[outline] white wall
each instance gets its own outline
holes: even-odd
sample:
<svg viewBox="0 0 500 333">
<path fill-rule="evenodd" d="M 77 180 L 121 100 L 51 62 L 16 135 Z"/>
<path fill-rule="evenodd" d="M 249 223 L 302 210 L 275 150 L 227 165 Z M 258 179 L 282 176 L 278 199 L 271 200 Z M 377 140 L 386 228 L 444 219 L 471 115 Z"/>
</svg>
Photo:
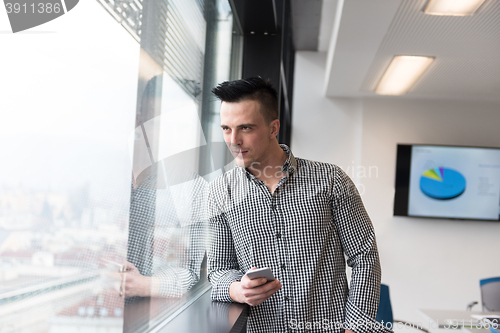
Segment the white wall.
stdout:
<svg viewBox="0 0 500 333">
<path fill-rule="evenodd" d="M 392 217 L 397 143 L 425 143 L 488 146 L 500 147 L 500 103 L 471 101 L 412 100 L 401 98 L 346 99 L 326 98 L 323 94 L 323 87 L 325 67 L 325 54 L 303 51 L 296 54 L 294 86 L 293 123 L 291 148 L 296 156 L 338 164 L 344 167 L 351 167 L 349 174 L 353 175 L 353 166 L 364 168 L 365 173 L 354 172 L 354 180 L 357 184 L 376 231 L 383 272 L 382 281 L 390 286 L 393 309 L 396 318 L 425 323 L 424 318 L 416 311 L 421 308 L 463 310 L 468 302 L 475 300 L 480 302 L 479 279 L 487 277 L 500 276 L 500 269 L 496 262 L 500 253 L 500 222 L 464 221 L 396 217 Z"/>
<path fill-rule="evenodd" d="M 334 162 L 346 170 L 360 163 L 360 157 L 362 109 L 361 101 L 350 99 L 330 99 L 324 98 L 324 78 L 326 54 L 314 52 L 298 52 L 296 58 L 293 109 L 293 122 L 291 143 L 295 155 L 308 159 L 329 162 Z"/>
</svg>

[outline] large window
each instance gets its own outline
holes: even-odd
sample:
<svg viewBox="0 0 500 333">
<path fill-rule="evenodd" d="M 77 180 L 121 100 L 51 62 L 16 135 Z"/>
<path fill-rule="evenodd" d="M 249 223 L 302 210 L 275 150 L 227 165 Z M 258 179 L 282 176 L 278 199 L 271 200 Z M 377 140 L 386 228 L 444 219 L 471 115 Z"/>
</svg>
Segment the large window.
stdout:
<svg viewBox="0 0 500 333">
<path fill-rule="evenodd" d="M 230 160 L 218 130 L 218 104 L 208 93 L 215 83 L 238 77 L 238 37 L 234 35 L 232 14 L 227 0 L 83 0 L 67 15 L 23 33 L 1 35 L 2 54 L 0 64 L 0 149 L 2 156 L 0 167 L 0 332 L 136 332 L 152 330 L 209 288 L 204 263 L 206 235 L 204 208 L 207 182 L 220 173 Z M 0 30 L 9 30 L 8 21 L 1 21 Z"/>
</svg>

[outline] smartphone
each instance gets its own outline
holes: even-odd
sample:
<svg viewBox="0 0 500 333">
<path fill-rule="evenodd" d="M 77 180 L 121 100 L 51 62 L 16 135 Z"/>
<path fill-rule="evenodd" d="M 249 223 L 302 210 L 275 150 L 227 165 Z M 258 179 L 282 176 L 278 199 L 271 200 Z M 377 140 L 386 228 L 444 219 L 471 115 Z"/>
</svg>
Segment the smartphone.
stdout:
<svg viewBox="0 0 500 333">
<path fill-rule="evenodd" d="M 275 278 L 270 268 L 266 267 L 267 268 L 263 268 L 252 270 L 247 271 L 246 275 L 251 279 L 262 278 L 266 278 L 268 282 L 269 281 L 273 281 L 276 279 Z"/>
</svg>

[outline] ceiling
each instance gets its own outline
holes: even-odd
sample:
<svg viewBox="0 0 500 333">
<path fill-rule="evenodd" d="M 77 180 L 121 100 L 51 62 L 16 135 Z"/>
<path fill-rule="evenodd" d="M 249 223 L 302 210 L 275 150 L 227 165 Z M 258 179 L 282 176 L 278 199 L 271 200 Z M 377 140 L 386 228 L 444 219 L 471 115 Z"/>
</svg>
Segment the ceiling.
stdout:
<svg viewBox="0 0 500 333">
<path fill-rule="evenodd" d="M 305 50 L 327 52 L 331 37 L 334 17 L 337 4 L 337 0 L 291 0 L 291 5 L 293 37 L 293 42 L 296 50 Z"/>
<path fill-rule="evenodd" d="M 375 96 L 374 89 L 394 55 L 421 55 L 437 57 L 434 62 L 408 93 L 396 98 L 423 98 L 500 100 L 500 0 L 487 0 L 474 16 L 464 17 L 434 16 L 424 14 L 422 10 L 427 0 L 292 0 L 292 18 L 295 33 L 299 27 L 295 26 L 294 17 L 302 12 L 294 11 L 294 2 L 322 2 L 320 30 L 315 37 L 307 37 L 318 40 L 316 51 L 328 50 L 325 78 L 325 91 L 327 96 L 360 97 Z M 311 14 L 312 8 L 302 8 L 303 15 Z M 301 45 L 296 43 L 296 48 L 300 50 Z M 325 35 L 330 40 L 325 43 Z"/>
</svg>

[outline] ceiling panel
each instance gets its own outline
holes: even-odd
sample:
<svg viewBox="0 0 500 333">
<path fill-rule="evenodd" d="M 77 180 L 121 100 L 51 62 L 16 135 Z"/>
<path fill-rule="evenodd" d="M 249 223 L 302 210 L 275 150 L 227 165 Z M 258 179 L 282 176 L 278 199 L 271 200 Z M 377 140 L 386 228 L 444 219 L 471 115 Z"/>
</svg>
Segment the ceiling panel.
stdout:
<svg viewBox="0 0 500 333">
<path fill-rule="evenodd" d="M 316 51 L 318 48 L 321 18 L 322 0 L 291 0 L 292 28 L 292 35 L 294 46 L 296 50 L 307 50 Z"/>
<path fill-rule="evenodd" d="M 391 15 L 388 27 L 383 37 L 368 45 L 358 45 L 358 39 L 362 42 L 363 38 L 356 39 L 352 34 L 352 29 L 363 30 L 369 32 L 371 22 L 362 22 L 358 16 L 364 13 L 357 13 L 349 7 L 343 10 L 337 40 L 344 41 L 335 45 L 334 54 L 346 54 L 346 48 L 356 49 L 358 53 L 365 52 L 365 63 L 356 63 L 356 57 L 332 57 L 332 70 L 329 78 L 328 96 L 373 96 L 376 85 L 392 59 L 394 55 L 416 55 L 435 56 L 436 60 L 405 96 L 410 97 L 445 98 L 500 99 L 500 0 L 487 0 L 475 15 L 464 17 L 434 16 L 424 14 L 422 10 L 428 0 L 420 0 L 410 1 L 399 1 L 396 12 Z M 355 83 L 349 76 L 350 83 L 342 88 L 342 80 L 348 79 L 349 72 L 357 73 Z M 360 76 L 359 66 L 365 69 Z M 367 55 L 371 57 L 367 67 Z M 372 19 L 381 21 L 381 17 Z M 345 41 L 350 37 L 350 42 Z"/>
</svg>

